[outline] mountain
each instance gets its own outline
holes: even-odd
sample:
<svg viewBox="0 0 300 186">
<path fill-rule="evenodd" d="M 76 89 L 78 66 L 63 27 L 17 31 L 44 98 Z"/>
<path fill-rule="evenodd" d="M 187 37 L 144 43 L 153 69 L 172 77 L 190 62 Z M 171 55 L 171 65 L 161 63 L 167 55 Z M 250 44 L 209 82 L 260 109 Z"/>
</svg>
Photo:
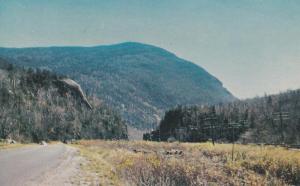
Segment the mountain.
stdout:
<svg viewBox="0 0 300 186">
<path fill-rule="evenodd" d="M 210 104 L 235 100 L 231 93 L 225 89 L 220 81 L 202 68 L 171 53 L 161 48 L 139 43 L 130 42 L 113 45 L 89 47 L 57 47 L 35 48 L 0 48 L 0 56 L 18 65 L 28 67 L 47 69 L 62 74 L 66 75 L 79 82 L 89 95 L 97 95 L 105 103 L 113 106 L 116 110 L 120 111 L 122 116 L 130 125 L 139 129 L 152 128 L 157 125 L 164 113 L 164 111 L 177 105 L 206 104 Z"/>
<path fill-rule="evenodd" d="M 167 111 L 157 130 L 144 134 L 144 139 L 149 140 L 161 140 L 166 141 L 169 137 L 173 137 L 181 141 L 190 141 L 194 142 L 205 141 L 212 139 L 220 141 L 234 141 L 239 139 L 242 142 L 278 144 L 300 144 L 300 89 L 297 90 L 289 91 L 283 93 L 250 99 L 244 100 L 240 100 L 224 104 L 218 104 L 213 106 L 203 107 L 196 106 L 184 107 L 179 106 Z"/>
<path fill-rule="evenodd" d="M 20 141 L 38 142 L 42 140 L 53 140 L 80 139 L 127 139 L 127 128 L 125 122 L 123 122 L 118 114 L 101 104 L 100 100 L 95 97 L 86 97 L 79 84 L 72 80 L 65 77 L 56 75 L 45 70 L 37 70 L 17 68 L 7 62 L 6 60 L 0 59 L 0 139 L 11 138 Z"/>
</svg>

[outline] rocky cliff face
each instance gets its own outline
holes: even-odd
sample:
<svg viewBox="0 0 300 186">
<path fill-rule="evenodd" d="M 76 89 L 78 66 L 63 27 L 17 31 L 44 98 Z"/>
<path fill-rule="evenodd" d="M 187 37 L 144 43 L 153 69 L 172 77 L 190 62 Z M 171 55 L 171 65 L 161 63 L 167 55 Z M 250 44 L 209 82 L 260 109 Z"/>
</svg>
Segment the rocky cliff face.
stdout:
<svg viewBox="0 0 300 186">
<path fill-rule="evenodd" d="M 78 83 L 71 79 L 68 78 L 64 78 L 57 81 L 61 82 L 64 86 L 65 86 L 72 90 L 75 94 L 79 96 L 84 104 L 90 109 L 92 109 L 92 107 L 83 91 L 82 90 L 81 86 Z"/>
</svg>

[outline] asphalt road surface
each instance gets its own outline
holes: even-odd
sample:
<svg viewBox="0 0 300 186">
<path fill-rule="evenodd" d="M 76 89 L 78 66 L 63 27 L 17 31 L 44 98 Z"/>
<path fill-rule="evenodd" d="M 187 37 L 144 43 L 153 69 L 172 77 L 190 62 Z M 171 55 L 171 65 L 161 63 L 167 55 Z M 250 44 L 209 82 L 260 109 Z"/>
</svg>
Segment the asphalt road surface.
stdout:
<svg viewBox="0 0 300 186">
<path fill-rule="evenodd" d="M 69 158 L 74 156 L 76 150 L 63 144 L 54 144 L 56 145 L 38 146 L 39 145 L 34 146 L 12 149 L 0 150 L 0 186 L 12 186 L 35 185 L 69 185 L 67 182 L 70 176 L 74 175 L 74 170 L 68 171 L 68 167 L 64 170 L 65 166 L 70 166 L 72 159 Z M 73 169 L 74 167 L 69 167 L 69 169 Z M 64 180 L 60 180 L 62 176 Z"/>
</svg>

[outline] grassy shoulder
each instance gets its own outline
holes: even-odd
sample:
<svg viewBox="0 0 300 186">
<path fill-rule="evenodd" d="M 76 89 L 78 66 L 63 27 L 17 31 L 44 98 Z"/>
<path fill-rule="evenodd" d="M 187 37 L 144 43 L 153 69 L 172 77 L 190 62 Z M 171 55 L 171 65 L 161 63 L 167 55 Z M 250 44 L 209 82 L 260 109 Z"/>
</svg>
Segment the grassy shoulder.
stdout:
<svg viewBox="0 0 300 186">
<path fill-rule="evenodd" d="M 80 149 L 80 154 L 88 160 L 82 167 L 83 171 L 88 173 L 86 177 L 88 182 L 92 182 L 96 180 L 101 185 L 246 185 L 296 185 L 300 184 L 300 152 L 272 146 L 242 145 L 235 145 L 234 152 L 232 157 L 232 144 L 217 144 L 214 146 L 209 143 L 165 143 L 138 141 L 110 141 L 93 140 L 89 141 L 79 141 L 74 146 Z"/>
<path fill-rule="evenodd" d="M 30 145 L 28 144 L 23 144 L 19 143 L 13 144 L 9 144 L 0 142 L 0 150 L 8 149 L 17 148 L 28 146 Z"/>
<path fill-rule="evenodd" d="M 71 145 L 75 147 L 80 150 L 80 155 L 85 158 L 86 162 L 83 162 L 81 165 L 82 172 L 81 176 L 83 176 L 84 177 L 80 179 L 87 185 L 121 185 L 118 178 L 115 173 L 114 170 L 114 164 L 111 163 L 108 159 L 114 154 L 113 149 L 109 149 L 105 148 L 91 146 L 84 144 L 88 141 L 80 141 L 77 145 Z"/>
<path fill-rule="evenodd" d="M 19 143 L 11 144 L 3 141 L 3 143 L 1 140 L 0 145 L 0 150 L 9 149 L 18 148 L 27 147 L 39 145 L 40 144 L 34 143 Z M 58 141 L 49 141 L 51 142 L 46 143 L 50 145 L 53 144 L 62 143 Z"/>
</svg>

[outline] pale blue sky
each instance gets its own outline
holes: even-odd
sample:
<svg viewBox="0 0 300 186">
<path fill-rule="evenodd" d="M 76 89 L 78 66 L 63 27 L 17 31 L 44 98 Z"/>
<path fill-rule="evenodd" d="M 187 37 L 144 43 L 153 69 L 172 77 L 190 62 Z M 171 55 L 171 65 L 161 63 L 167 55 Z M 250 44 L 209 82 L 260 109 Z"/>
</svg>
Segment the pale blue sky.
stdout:
<svg viewBox="0 0 300 186">
<path fill-rule="evenodd" d="M 275 93 L 288 89 L 300 88 L 300 1 L 295 0 L 179 0 L 49 0 L 0 0 L 0 47 L 21 47 L 44 46 L 79 45 L 86 46 L 117 43 L 128 41 L 134 41 L 157 45 L 173 52 L 183 58 L 190 60 L 203 67 L 222 81 L 226 87 L 235 95 L 240 98 L 252 97 L 266 93 Z"/>
</svg>

